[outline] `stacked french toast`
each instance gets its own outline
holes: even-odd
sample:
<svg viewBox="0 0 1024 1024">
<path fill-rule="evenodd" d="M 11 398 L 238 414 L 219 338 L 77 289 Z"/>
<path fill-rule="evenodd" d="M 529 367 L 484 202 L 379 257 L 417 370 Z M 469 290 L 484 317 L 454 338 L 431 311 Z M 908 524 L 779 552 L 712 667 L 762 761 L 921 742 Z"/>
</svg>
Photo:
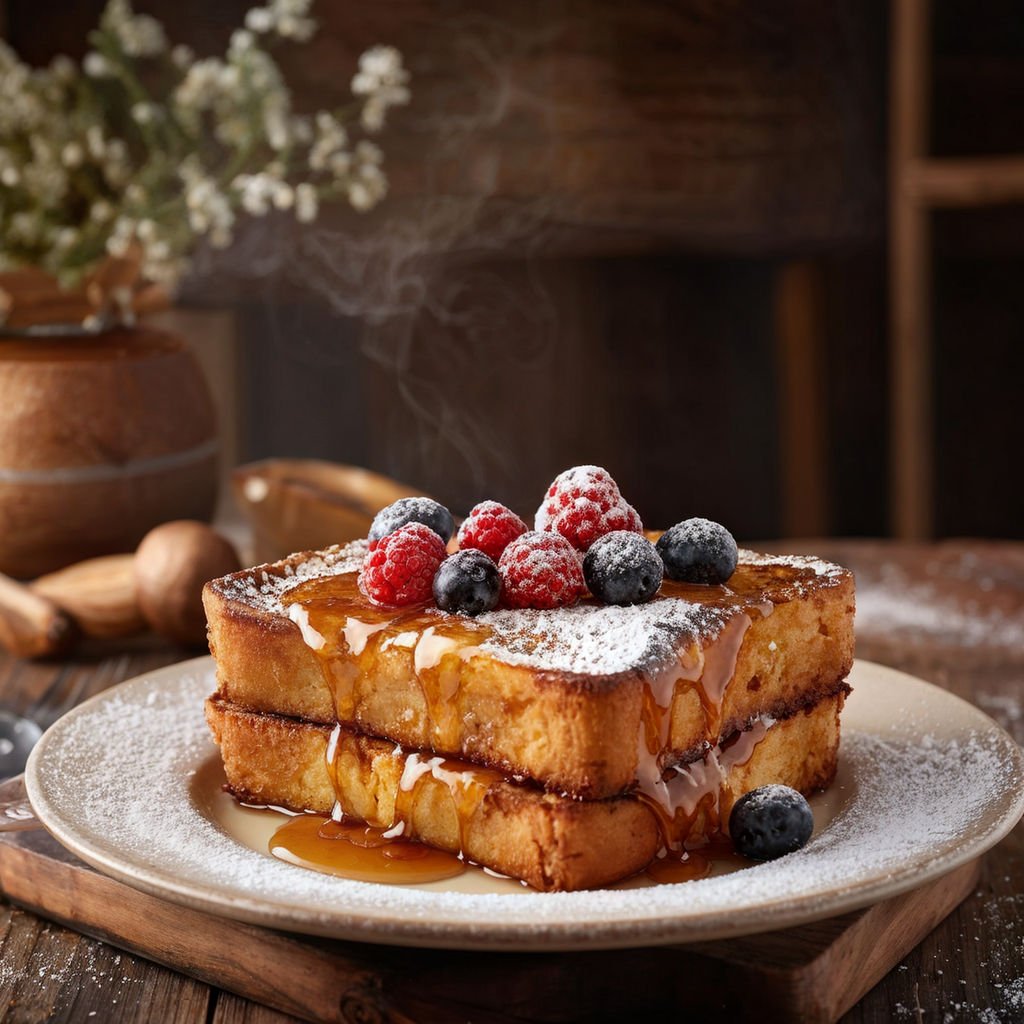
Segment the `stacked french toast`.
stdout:
<svg viewBox="0 0 1024 1024">
<path fill-rule="evenodd" d="M 847 674 L 853 662 L 853 574 L 816 558 L 740 552 L 726 530 L 706 520 L 687 520 L 661 535 L 647 534 L 609 475 L 598 467 L 575 467 L 554 480 L 530 530 L 518 516 L 493 501 L 476 506 L 457 533 L 448 510 L 428 499 L 403 499 L 379 513 L 367 541 L 296 556 L 211 581 L 203 592 L 219 689 L 207 702 L 207 719 L 221 750 L 229 789 L 242 801 L 368 823 L 387 836 L 422 842 L 546 892 L 601 887 L 640 872 L 660 859 L 681 857 L 727 828 L 733 806 L 744 794 L 777 783 L 807 795 L 828 785 L 835 774 Z"/>
</svg>

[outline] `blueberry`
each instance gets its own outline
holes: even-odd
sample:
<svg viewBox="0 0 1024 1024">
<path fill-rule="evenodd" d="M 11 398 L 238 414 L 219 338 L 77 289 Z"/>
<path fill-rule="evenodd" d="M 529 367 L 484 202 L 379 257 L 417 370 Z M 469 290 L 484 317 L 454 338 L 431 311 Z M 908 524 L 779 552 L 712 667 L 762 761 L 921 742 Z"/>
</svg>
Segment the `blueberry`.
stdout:
<svg viewBox="0 0 1024 1024">
<path fill-rule="evenodd" d="M 605 534 L 591 544 L 584 559 L 583 572 L 588 587 L 595 597 L 608 604 L 631 605 L 647 601 L 659 590 L 663 576 L 663 565 L 653 545 L 639 533 L 622 530 Z"/>
<path fill-rule="evenodd" d="M 693 518 L 677 524 L 665 532 L 659 539 L 656 546 L 665 566 L 665 574 L 671 579 L 684 582 L 704 584 L 720 584 L 726 582 L 735 570 L 738 559 L 737 545 L 731 533 L 719 524 L 702 518 Z"/>
<path fill-rule="evenodd" d="M 409 523 L 414 522 L 422 523 L 438 534 L 446 544 L 454 533 L 454 520 L 449 510 L 435 500 L 425 497 L 409 497 L 399 499 L 378 512 L 373 521 L 368 535 L 371 542 L 377 541 Z"/>
<path fill-rule="evenodd" d="M 812 811 L 807 801 L 798 791 L 780 784 L 770 784 L 744 794 L 735 804 L 730 815 L 729 830 L 735 850 L 743 856 L 759 860 L 771 860 L 802 848 L 811 836 L 814 824 Z"/>
<path fill-rule="evenodd" d="M 474 549 L 464 549 L 455 553 L 443 561 L 433 577 L 433 594 L 437 606 L 444 611 L 474 616 L 492 609 L 496 606 L 501 592 L 501 580 L 497 566 L 491 558 L 481 551 Z"/>
</svg>

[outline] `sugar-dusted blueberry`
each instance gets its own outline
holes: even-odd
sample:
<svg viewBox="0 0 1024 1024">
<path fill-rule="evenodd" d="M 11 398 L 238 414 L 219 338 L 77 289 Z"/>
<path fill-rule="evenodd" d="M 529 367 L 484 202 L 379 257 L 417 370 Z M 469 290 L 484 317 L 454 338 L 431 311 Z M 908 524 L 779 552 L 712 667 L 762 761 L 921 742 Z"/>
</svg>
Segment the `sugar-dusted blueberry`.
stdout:
<svg viewBox="0 0 1024 1024">
<path fill-rule="evenodd" d="M 718 523 L 703 518 L 693 518 L 676 524 L 659 537 L 656 547 L 664 564 L 666 577 L 678 581 L 703 584 L 721 584 L 726 582 L 736 569 L 738 558 L 737 544 L 730 532 Z"/>
<path fill-rule="evenodd" d="M 583 572 L 588 587 L 593 595 L 605 603 L 616 605 L 632 605 L 647 601 L 659 590 L 663 577 L 663 563 L 654 546 L 641 534 L 626 530 L 619 530 L 600 536 L 589 548 L 583 562 Z"/>
<path fill-rule="evenodd" d="M 498 602 L 501 591 L 501 580 L 497 565 L 488 555 L 476 549 L 463 549 L 444 559 L 433 578 L 433 593 L 436 605 L 444 611 L 474 616 L 493 609 Z"/>
<path fill-rule="evenodd" d="M 380 540 L 408 523 L 418 522 L 433 530 L 446 544 L 451 539 L 455 528 L 452 514 L 447 508 L 431 498 L 421 497 L 402 498 L 380 510 L 375 517 L 371 526 L 368 537 L 371 551 Z"/>
<path fill-rule="evenodd" d="M 772 860 L 802 848 L 811 837 L 814 824 L 812 811 L 806 799 L 796 790 L 780 784 L 770 784 L 748 792 L 735 803 L 730 816 L 729 830 L 735 850 L 743 856 L 759 860 Z"/>
</svg>

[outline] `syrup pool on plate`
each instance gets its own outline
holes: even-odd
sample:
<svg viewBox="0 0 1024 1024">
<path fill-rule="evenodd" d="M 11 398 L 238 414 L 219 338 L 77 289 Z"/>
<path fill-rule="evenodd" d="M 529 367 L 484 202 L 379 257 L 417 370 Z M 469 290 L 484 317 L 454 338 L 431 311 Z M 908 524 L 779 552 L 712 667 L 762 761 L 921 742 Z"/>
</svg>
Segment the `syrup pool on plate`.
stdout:
<svg viewBox="0 0 1024 1024">
<path fill-rule="evenodd" d="M 385 830 L 356 822 L 339 821 L 309 814 L 295 816 L 276 830 L 269 844 L 270 852 L 279 859 L 324 873 L 355 880 L 395 884 L 413 884 L 444 880 L 462 874 L 466 868 L 465 863 L 454 855 L 417 842 L 386 835 Z"/>
</svg>

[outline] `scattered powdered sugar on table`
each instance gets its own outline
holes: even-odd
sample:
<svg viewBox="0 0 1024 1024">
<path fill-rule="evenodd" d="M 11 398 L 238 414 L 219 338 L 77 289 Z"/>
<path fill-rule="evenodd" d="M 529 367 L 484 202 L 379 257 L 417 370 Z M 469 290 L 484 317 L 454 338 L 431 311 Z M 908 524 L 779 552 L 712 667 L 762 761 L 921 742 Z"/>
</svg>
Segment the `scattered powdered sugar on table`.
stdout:
<svg viewBox="0 0 1024 1024">
<path fill-rule="evenodd" d="M 886 640 L 903 640 L 916 637 L 932 643 L 937 640 L 947 645 L 980 646 L 996 646 L 1019 650 L 1024 648 L 1024 612 L 1007 610 L 994 606 L 983 607 L 973 600 L 957 600 L 953 595 L 943 595 L 932 582 L 911 580 L 898 565 L 885 565 L 879 579 L 866 579 L 858 576 L 855 627 L 858 635 L 882 638 Z"/>
<path fill-rule="evenodd" d="M 178 665 L 128 683 L 68 714 L 41 741 L 28 781 L 36 810 L 58 836 L 66 834 L 95 861 L 144 871 L 157 889 L 170 885 L 196 899 L 208 899 L 214 890 L 254 916 L 282 911 L 294 925 L 317 930 L 442 939 L 446 929 L 457 928 L 461 943 L 475 936 L 490 944 L 522 945 L 532 935 L 629 943 L 631 935 L 652 941 L 691 925 L 696 935 L 717 914 L 719 927 L 759 912 L 777 917 L 839 890 L 870 903 L 873 891 L 898 876 L 912 886 L 965 854 L 975 855 L 1013 809 L 1022 780 L 1016 756 L 999 733 L 970 732 L 945 739 L 914 734 L 913 707 L 883 735 L 846 730 L 843 741 L 840 781 L 846 795 L 844 807 L 801 852 L 733 874 L 679 885 L 569 893 L 447 893 L 342 880 L 288 865 L 238 843 L 207 818 L 189 790 L 197 769 L 216 753 L 203 719 L 202 700 L 214 685 L 212 662 L 200 671 Z M 871 678 L 855 679 L 852 703 L 871 700 Z"/>
</svg>

